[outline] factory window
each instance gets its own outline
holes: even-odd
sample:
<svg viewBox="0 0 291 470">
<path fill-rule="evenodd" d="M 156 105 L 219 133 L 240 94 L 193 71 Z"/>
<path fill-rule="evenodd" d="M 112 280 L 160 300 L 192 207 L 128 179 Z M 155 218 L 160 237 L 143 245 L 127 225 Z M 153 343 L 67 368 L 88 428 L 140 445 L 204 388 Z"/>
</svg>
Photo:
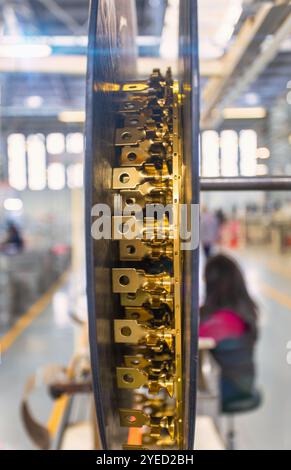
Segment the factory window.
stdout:
<svg viewBox="0 0 291 470">
<path fill-rule="evenodd" d="M 227 177 L 233 177 L 238 176 L 238 136 L 236 132 L 232 130 L 226 130 L 221 133 L 221 172 L 222 176 Z"/>
<path fill-rule="evenodd" d="M 66 147 L 67 153 L 78 154 L 79 154 L 83 153 L 84 149 L 84 137 L 82 133 L 71 133 L 67 135 L 66 140 Z"/>
<path fill-rule="evenodd" d="M 28 170 L 28 183 L 29 189 L 34 190 L 43 190 L 46 186 L 46 159 L 45 140 L 44 135 L 39 134 L 28 136 L 27 141 Z"/>
<path fill-rule="evenodd" d="M 243 130 L 240 134 L 240 169 L 241 175 L 247 177 L 251 177 L 256 176 L 257 172 L 257 133 L 252 130 Z"/>
<path fill-rule="evenodd" d="M 204 131 L 202 137 L 202 172 L 203 176 L 208 177 L 214 177 L 219 176 L 219 136 L 217 132 L 213 131 Z"/>
<path fill-rule="evenodd" d="M 8 138 L 7 145 L 8 143 L 8 175 L 9 185 L 13 188 L 20 191 L 25 189 L 27 185 L 26 170 L 26 149 L 25 136 L 22 134 L 11 134 Z"/>
<path fill-rule="evenodd" d="M 48 167 L 47 174 L 48 172 L 48 185 L 49 189 L 54 190 L 62 190 L 65 186 L 66 181 L 65 180 L 65 169 L 63 164 L 61 163 L 51 163 Z"/>
<path fill-rule="evenodd" d="M 57 155 L 61 154 L 65 152 L 65 136 L 61 133 L 52 133 L 47 136 L 46 142 L 47 150 L 48 153 L 53 155 Z"/>
<path fill-rule="evenodd" d="M 72 164 L 68 166 L 67 171 L 67 183 L 69 188 L 72 189 L 77 188 L 81 188 L 83 185 L 83 165 L 80 163 L 75 163 L 77 164 Z"/>
</svg>

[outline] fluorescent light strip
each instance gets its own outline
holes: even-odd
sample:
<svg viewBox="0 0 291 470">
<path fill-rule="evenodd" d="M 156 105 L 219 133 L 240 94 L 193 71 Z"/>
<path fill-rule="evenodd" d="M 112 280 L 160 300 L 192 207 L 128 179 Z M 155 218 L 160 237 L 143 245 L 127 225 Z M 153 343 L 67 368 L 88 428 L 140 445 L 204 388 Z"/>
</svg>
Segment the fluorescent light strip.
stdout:
<svg viewBox="0 0 291 470">
<path fill-rule="evenodd" d="M 265 108 L 259 107 L 250 107 L 248 108 L 225 108 L 223 111 L 223 118 L 226 119 L 261 119 L 266 117 L 267 116 L 267 112 Z"/>
<path fill-rule="evenodd" d="M 88 43 L 87 36 L 25 36 L 17 36 L 5 35 L 1 37 L 1 45 L 15 45 L 19 46 L 28 45 L 36 45 L 60 46 L 70 47 L 71 46 L 81 46 L 86 47 Z"/>
<path fill-rule="evenodd" d="M 25 59 L 36 58 L 42 58 L 51 56 L 52 51 L 51 47 L 47 45 L 43 44 L 29 44 L 25 43 L 23 44 L 9 44 L 11 45 L 0 44 L 0 57 L 7 58 L 21 58 Z"/>
<path fill-rule="evenodd" d="M 23 207 L 23 201 L 17 198 L 7 198 L 9 199 L 5 199 L 3 205 L 5 210 L 8 211 L 17 212 L 21 211 Z"/>
<path fill-rule="evenodd" d="M 64 111 L 60 113 L 59 112 L 58 119 L 60 122 L 69 123 L 81 123 L 85 122 L 85 111 L 71 111 L 67 110 L 69 111 Z"/>
</svg>

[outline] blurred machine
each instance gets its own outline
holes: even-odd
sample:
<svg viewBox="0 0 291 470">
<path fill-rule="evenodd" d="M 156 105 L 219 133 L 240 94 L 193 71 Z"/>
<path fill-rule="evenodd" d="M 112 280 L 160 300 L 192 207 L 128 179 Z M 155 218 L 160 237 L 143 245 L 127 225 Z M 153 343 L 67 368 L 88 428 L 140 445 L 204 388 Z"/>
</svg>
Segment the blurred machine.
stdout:
<svg viewBox="0 0 291 470">
<path fill-rule="evenodd" d="M 104 449 L 193 449 L 194 442 L 197 347 L 198 302 L 198 248 L 182 251 L 180 228 L 183 224 L 179 208 L 183 203 L 189 208 L 199 202 L 198 157 L 198 135 L 199 131 L 197 9 L 196 1 L 184 0 L 180 6 L 180 68 L 178 77 L 173 77 L 170 68 L 166 71 L 154 70 L 147 80 L 136 80 L 135 21 L 134 2 L 126 0 L 93 0 L 91 6 L 87 87 L 86 168 L 87 286 L 92 373 L 100 447 Z M 192 229 L 198 229 L 198 216 Z"/>
</svg>

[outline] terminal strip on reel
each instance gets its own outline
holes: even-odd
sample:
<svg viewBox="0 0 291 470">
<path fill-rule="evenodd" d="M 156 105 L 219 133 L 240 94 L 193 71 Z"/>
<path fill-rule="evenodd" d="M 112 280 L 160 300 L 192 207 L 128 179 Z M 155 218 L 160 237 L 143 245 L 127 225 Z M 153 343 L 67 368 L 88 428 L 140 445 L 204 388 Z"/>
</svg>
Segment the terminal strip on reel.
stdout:
<svg viewBox="0 0 291 470">
<path fill-rule="evenodd" d="M 179 233 L 180 220 L 179 207 L 183 201 L 182 186 L 183 177 L 182 154 L 179 128 L 180 124 L 180 98 L 178 83 L 173 81 L 170 69 L 163 77 L 159 70 L 154 70 L 149 80 L 124 84 L 118 95 L 117 125 L 115 141 L 116 157 L 116 166 L 113 170 L 112 187 L 114 194 L 119 195 L 123 207 L 128 209 L 137 203 L 143 210 L 143 222 L 135 220 L 134 214 L 121 217 L 121 229 L 118 238 L 120 263 L 112 271 L 113 292 L 120 295 L 120 308 L 113 325 L 115 342 L 124 346 L 124 361 L 116 367 L 117 388 L 133 392 L 133 409 L 119 409 L 121 427 L 143 428 L 142 446 L 132 446 L 125 444 L 123 448 L 130 449 L 167 447 L 181 449 L 183 445 L 183 405 L 181 296 L 182 278 L 182 261 Z M 160 220 L 155 215 L 149 218 L 144 208 L 158 204 L 171 207 L 171 214 L 164 214 Z M 140 228 L 135 239 L 129 240 L 123 235 L 131 224 Z"/>
</svg>

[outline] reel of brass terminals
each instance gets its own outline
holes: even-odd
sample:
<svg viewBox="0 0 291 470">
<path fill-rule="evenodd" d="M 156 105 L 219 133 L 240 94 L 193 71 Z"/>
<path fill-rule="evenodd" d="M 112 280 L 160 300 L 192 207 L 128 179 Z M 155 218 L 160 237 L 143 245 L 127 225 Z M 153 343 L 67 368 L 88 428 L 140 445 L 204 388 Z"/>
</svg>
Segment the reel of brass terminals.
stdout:
<svg viewBox="0 0 291 470">
<path fill-rule="evenodd" d="M 198 203 L 198 82 L 196 20 L 196 1 L 181 2 L 181 70 L 179 76 L 173 78 L 170 66 L 165 72 L 155 68 L 147 79 L 136 80 L 135 22 L 134 6 L 132 1 L 99 0 L 92 2 L 90 22 L 87 92 L 86 155 L 85 183 L 86 190 L 87 286 L 92 373 L 100 446 L 104 449 L 192 449 L 194 440 L 197 346 L 198 250 L 196 246 L 184 251 L 182 247 L 180 229 L 182 224 L 181 207 Z M 133 441 L 131 431 L 138 428 Z"/>
</svg>

